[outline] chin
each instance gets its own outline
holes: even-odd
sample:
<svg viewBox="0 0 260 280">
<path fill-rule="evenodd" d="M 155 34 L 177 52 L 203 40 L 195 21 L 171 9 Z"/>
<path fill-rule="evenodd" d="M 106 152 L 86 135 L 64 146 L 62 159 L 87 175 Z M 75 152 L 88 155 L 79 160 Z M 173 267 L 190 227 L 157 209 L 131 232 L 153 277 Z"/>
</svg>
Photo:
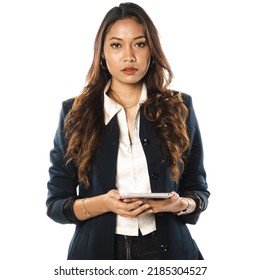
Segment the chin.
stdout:
<svg viewBox="0 0 260 280">
<path fill-rule="evenodd" d="M 145 76 L 140 77 L 140 76 L 137 77 L 134 75 L 126 77 L 123 79 L 121 79 L 122 84 L 123 83 L 130 84 L 136 84 L 141 82 L 144 77 Z"/>
</svg>

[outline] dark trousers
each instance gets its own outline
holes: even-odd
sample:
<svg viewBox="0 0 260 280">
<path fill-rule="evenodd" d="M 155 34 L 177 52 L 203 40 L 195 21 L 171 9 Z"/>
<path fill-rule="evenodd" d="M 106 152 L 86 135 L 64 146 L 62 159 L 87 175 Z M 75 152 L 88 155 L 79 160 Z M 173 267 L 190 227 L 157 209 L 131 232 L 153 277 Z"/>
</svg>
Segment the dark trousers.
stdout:
<svg viewBox="0 0 260 280">
<path fill-rule="evenodd" d="M 115 239 L 115 259 L 120 260 L 160 260 L 160 253 L 158 244 L 157 239 L 156 232 L 152 232 L 152 233 L 142 236 L 140 233 L 139 236 L 130 236 L 120 235 L 116 234 Z"/>
</svg>

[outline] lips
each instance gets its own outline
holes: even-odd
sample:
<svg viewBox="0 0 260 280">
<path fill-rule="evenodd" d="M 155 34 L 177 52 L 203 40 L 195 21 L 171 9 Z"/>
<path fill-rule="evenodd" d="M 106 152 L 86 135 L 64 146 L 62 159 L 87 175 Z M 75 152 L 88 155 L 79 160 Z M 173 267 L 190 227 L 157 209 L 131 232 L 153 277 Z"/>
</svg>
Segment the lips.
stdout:
<svg viewBox="0 0 260 280">
<path fill-rule="evenodd" d="M 138 69 L 134 67 L 126 67 L 120 71 L 124 72 L 126 74 L 134 74 Z"/>
</svg>

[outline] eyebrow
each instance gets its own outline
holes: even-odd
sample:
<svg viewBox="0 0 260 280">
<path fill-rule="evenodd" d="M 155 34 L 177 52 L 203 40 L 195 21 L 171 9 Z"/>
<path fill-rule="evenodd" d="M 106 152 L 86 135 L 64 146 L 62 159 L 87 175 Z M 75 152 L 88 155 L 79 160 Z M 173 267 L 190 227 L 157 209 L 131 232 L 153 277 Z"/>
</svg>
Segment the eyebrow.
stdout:
<svg viewBox="0 0 260 280">
<path fill-rule="evenodd" d="M 112 37 L 108 40 L 116 40 L 123 41 L 123 39 L 118 37 Z M 145 39 L 147 38 L 143 35 L 139 35 L 141 36 L 138 36 L 132 39 L 135 40 L 143 38 Z"/>
</svg>

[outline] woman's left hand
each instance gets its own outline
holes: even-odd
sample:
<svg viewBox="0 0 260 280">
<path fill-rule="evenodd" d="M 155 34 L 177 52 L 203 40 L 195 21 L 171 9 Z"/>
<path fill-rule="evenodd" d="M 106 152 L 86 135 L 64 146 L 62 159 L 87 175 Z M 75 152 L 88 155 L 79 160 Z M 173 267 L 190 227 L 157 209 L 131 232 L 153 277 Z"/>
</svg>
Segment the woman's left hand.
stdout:
<svg viewBox="0 0 260 280">
<path fill-rule="evenodd" d="M 154 213 L 165 212 L 177 212 L 182 210 L 186 208 L 187 204 L 182 200 L 178 194 L 179 193 L 173 192 L 171 197 L 166 199 L 153 199 L 145 200 L 144 204 L 145 203 L 149 204 L 151 208 L 152 208 Z"/>
</svg>

